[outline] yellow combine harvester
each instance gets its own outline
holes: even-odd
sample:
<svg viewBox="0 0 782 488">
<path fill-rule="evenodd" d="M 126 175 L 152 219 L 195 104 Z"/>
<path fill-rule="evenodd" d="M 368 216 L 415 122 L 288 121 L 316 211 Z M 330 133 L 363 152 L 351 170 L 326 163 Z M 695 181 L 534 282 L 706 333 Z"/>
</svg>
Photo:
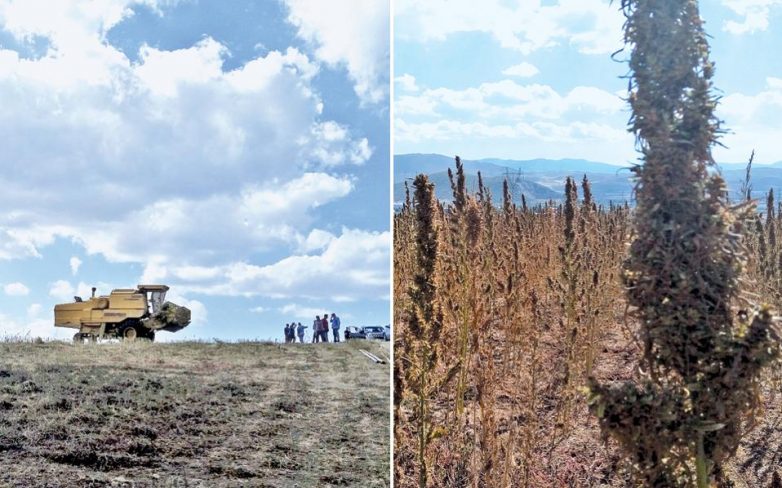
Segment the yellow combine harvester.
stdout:
<svg viewBox="0 0 782 488">
<path fill-rule="evenodd" d="M 157 330 L 175 332 L 181 330 L 190 323 L 191 311 L 187 308 L 165 301 L 165 296 L 170 287 L 163 285 L 140 285 L 135 289 L 115 289 L 107 296 L 95 296 L 96 288 L 92 287 L 92 297 L 87 300 L 77 296 L 72 303 L 54 305 L 54 326 L 79 329 L 73 338 L 74 342 L 94 341 L 102 337 L 115 337 L 130 341 L 141 338 L 153 341 Z"/>
</svg>

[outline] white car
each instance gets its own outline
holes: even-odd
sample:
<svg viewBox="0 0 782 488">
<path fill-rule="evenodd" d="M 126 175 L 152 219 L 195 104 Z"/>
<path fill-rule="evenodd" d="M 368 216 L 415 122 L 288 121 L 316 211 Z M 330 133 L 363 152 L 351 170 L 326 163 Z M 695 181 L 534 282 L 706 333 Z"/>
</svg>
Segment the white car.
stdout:
<svg viewBox="0 0 782 488">
<path fill-rule="evenodd" d="M 385 329 L 381 326 L 366 326 L 362 328 L 365 334 L 367 339 L 378 339 L 383 340 L 385 337 Z"/>
</svg>

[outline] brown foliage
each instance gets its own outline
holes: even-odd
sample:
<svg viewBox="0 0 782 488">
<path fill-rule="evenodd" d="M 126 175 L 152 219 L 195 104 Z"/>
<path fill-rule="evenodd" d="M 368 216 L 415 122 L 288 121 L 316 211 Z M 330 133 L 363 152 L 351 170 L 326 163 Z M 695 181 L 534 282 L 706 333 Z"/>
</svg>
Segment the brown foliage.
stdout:
<svg viewBox="0 0 782 488">
<path fill-rule="evenodd" d="M 453 187 L 455 203 L 437 214 L 437 261 L 431 281 L 437 285 L 433 302 L 443 311 L 436 363 L 430 364 L 426 411 L 431 414 L 425 451 L 428 486 L 556 486 L 604 477 L 616 459 L 601 447 L 599 436 L 587 437 L 573 426 L 583 422 L 587 406 L 579 391 L 594 366 L 609 327 L 621 312 L 621 304 L 611 300 L 619 293 L 618 275 L 627 226 L 626 208 L 597 208 L 592 201 L 579 206 L 575 182 L 568 182 L 572 200 L 564 209 L 549 205 L 520 209 L 511 204 L 509 191 L 505 191 L 503 208 L 493 208 L 487 187 L 472 196 L 459 182 L 464 170 L 458 161 Z M 410 357 L 418 324 L 409 314 L 417 307 L 408 290 L 416 287 L 419 274 L 417 241 L 421 226 L 417 208 L 405 208 L 395 216 L 395 283 L 397 299 L 395 305 L 397 356 Z M 420 397 L 409 385 L 395 397 L 397 408 L 396 486 L 420 486 Z M 605 453 L 596 464 L 606 463 L 596 473 L 585 467 L 588 451 L 596 449 Z M 410 368 L 416 361 L 402 363 L 401 368 Z"/>
<path fill-rule="evenodd" d="M 587 414 L 587 395 L 580 394 L 590 375 L 602 383 L 630 380 L 641 365 L 643 348 L 635 339 L 641 324 L 626 314 L 627 302 L 620 278 L 630 226 L 630 211 L 626 205 L 605 207 L 574 201 L 568 205 L 507 206 L 496 208 L 464 189 L 464 212 L 434 203 L 431 207 L 437 231 L 437 259 L 430 279 L 437 285 L 433 300 L 442 314 L 437 350 L 437 363 L 429 370 L 431 385 L 424 398 L 430 421 L 424 455 L 428 467 L 427 486 L 503 486 L 549 487 L 628 486 L 630 469 L 615 441 L 603 442 L 597 420 Z M 767 411 L 756 413 L 757 430 L 740 445 L 737 462 L 728 464 L 732 479 L 746 480 L 746 486 L 768 486 L 782 454 L 779 426 L 782 410 L 773 392 L 779 383 L 771 376 L 759 384 Z M 406 357 L 412 344 L 408 314 L 414 309 L 408 290 L 421 270 L 416 259 L 417 212 L 412 204 L 395 215 L 394 229 L 396 358 Z M 397 487 L 419 486 L 417 395 L 408 388 L 395 390 L 396 419 L 395 470 Z M 749 254 L 744 290 L 754 290 L 768 298 L 782 289 L 767 282 L 760 288 L 751 281 L 764 275 L 758 264 L 757 235 L 754 226 L 744 228 Z M 663 393 L 638 402 L 616 419 L 653 418 L 641 412 L 676 407 Z M 772 224 L 782 230 L 782 219 L 776 211 Z M 660 429 L 659 443 L 666 441 L 665 429 Z M 782 276 L 777 265 L 773 276 Z"/>
</svg>

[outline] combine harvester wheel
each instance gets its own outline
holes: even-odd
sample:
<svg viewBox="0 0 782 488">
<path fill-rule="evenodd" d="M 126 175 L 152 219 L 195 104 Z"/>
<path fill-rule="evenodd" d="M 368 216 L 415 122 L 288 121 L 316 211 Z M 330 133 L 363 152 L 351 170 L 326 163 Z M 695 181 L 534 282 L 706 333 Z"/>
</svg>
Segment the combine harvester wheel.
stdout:
<svg viewBox="0 0 782 488">
<path fill-rule="evenodd" d="M 131 342 L 135 340 L 136 339 L 138 334 L 136 330 L 133 326 L 129 326 L 124 329 L 122 336 L 123 334 L 123 340 Z"/>
</svg>

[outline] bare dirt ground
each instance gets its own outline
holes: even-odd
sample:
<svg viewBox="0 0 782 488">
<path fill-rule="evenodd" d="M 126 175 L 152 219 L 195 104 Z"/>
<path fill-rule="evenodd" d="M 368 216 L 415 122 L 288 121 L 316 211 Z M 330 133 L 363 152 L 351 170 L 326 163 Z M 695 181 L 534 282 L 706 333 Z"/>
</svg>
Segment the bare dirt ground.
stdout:
<svg viewBox="0 0 782 488">
<path fill-rule="evenodd" d="M 372 364 L 358 349 L 388 355 L 387 343 L 356 341 L 352 343 L 285 345 L 255 343 L 219 344 L 190 342 L 74 345 L 63 343 L 0 342 L 0 486 L 25 487 L 35 486 L 216 487 L 328 487 L 332 486 L 389 487 L 389 365 Z"/>
</svg>

